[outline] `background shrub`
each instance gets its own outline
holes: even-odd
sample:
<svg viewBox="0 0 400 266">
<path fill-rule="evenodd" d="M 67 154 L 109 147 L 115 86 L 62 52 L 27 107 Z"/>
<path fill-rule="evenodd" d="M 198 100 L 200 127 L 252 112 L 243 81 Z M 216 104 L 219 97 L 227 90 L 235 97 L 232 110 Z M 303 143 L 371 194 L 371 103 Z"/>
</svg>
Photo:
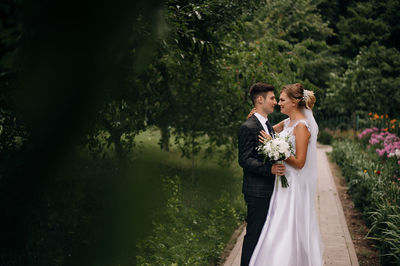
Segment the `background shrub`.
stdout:
<svg viewBox="0 0 400 266">
<path fill-rule="evenodd" d="M 318 138 L 318 142 L 325 145 L 331 145 L 333 140 L 333 136 L 326 130 L 321 130 L 319 133 Z"/>
</svg>

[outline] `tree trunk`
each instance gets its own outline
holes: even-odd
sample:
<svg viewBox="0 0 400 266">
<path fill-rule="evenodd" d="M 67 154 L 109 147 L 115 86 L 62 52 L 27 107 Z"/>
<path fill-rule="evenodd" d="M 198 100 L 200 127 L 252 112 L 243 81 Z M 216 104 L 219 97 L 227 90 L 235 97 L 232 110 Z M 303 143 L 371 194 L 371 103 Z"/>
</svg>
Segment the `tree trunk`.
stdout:
<svg viewBox="0 0 400 266">
<path fill-rule="evenodd" d="M 356 137 L 356 115 L 355 111 L 352 111 L 352 121 L 353 135 L 354 140 Z"/>
<path fill-rule="evenodd" d="M 191 150 L 192 148 L 191 155 L 191 159 L 192 163 L 191 172 L 192 182 L 196 181 L 195 180 L 195 158 L 194 141 L 194 137 L 192 137 Z"/>
<path fill-rule="evenodd" d="M 115 151 L 118 158 L 122 158 L 124 156 L 124 152 L 122 143 L 121 142 L 121 138 L 122 134 L 119 132 L 113 132 L 111 136 L 113 142 L 115 147 Z"/>
<path fill-rule="evenodd" d="M 168 126 L 160 126 L 161 137 L 160 141 L 160 145 L 161 149 L 165 151 L 169 151 L 169 147 L 170 131 L 168 128 Z"/>
</svg>

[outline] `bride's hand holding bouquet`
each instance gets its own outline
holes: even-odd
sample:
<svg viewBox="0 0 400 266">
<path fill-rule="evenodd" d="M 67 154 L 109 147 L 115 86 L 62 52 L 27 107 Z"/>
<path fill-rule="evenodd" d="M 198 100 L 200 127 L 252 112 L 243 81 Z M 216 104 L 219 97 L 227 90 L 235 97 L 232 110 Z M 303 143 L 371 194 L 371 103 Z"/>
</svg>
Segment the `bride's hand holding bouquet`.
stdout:
<svg viewBox="0 0 400 266">
<path fill-rule="evenodd" d="M 283 164 L 283 160 L 287 159 L 294 153 L 293 148 L 287 137 L 281 136 L 277 133 L 273 139 L 267 134 L 263 131 L 261 133 L 262 136 L 258 136 L 262 144 L 256 148 L 260 154 L 264 155 L 264 162 L 268 161 L 279 164 Z M 280 175 L 282 186 L 285 188 L 289 186 L 287 179 L 285 175 Z"/>
</svg>

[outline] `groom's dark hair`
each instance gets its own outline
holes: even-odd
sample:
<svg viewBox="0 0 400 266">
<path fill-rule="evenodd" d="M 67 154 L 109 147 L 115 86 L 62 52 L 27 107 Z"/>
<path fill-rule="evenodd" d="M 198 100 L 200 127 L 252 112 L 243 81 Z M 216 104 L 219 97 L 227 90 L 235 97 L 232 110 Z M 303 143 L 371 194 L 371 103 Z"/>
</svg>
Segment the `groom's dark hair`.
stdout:
<svg viewBox="0 0 400 266">
<path fill-rule="evenodd" d="M 267 91 L 273 91 L 274 93 L 274 87 L 273 85 L 260 82 L 257 82 L 251 86 L 249 91 L 250 95 L 250 97 L 254 105 L 258 96 L 262 95 L 265 99 Z"/>
</svg>

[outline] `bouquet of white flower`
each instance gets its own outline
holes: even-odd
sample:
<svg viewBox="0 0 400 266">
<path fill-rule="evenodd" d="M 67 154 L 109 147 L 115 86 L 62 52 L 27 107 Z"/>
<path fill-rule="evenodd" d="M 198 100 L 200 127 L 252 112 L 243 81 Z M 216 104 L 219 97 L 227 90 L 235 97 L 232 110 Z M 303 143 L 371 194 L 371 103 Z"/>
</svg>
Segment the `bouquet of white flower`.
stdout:
<svg viewBox="0 0 400 266">
<path fill-rule="evenodd" d="M 264 144 L 262 144 L 257 148 L 260 154 L 264 154 L 264 161 L 269 161 L 273 163 L 283 163 L 283 161 L 292 155 L 294 155 L 292 144 L 288 141 L 289 136 L 285 137 L 278 135 L 280 134 L 276 134 L 274 139 L 265 140 Z M 286 177 L 284 174 L 281 178 L 282 187 L 288 187 L 289 185 Z"/>
</svg>

